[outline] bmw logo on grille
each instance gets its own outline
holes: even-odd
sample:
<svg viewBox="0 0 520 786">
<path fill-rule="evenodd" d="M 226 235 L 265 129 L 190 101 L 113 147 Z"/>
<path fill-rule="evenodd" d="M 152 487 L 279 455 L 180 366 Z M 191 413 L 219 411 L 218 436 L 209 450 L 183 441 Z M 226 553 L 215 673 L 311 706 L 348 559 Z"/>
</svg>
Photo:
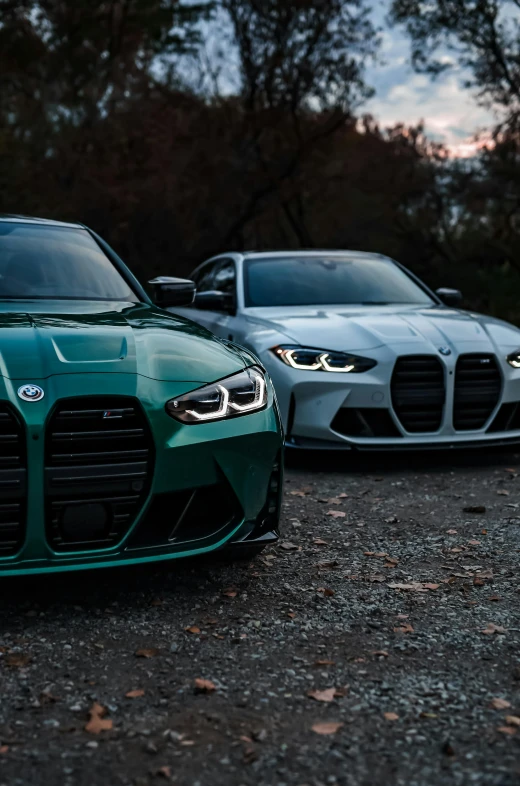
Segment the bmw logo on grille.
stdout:
<svg viewBox="0 0 520 786">
<path fill-rule="evenodd" d="M 452 352 L 450 348 L 444 346 L 439 348 L 439 353 L 444 356 L 448 356 L 452 354 Z"/>
<path fill-rule="evenodd" d="M 19 397 L 23 400 L 29 402 L 35 402 L 39 401 L 44 398 L 44 393 L 43 389 L 36 385 L 31 384 L 27 384 L 20 387 L 17 392 Z"/>
</svg>

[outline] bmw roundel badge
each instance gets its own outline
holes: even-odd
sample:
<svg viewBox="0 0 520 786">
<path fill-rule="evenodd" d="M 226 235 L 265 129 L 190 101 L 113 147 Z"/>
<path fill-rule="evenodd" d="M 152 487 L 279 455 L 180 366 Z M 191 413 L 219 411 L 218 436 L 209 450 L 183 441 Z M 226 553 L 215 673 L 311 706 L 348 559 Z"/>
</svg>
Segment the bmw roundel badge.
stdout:
<svg viewBox="0 0 520 786">
<path fill-rule="evenodd" d="M 36 402 L 41 400 L 44 396 L 44 390 L 38 386 L 33 384 L 25 384 L 19 388 L 17 392 L 20 399 L 24 401 L 31 402 Z"/>
<path fill-rule="evenodd" d="M 450 348 L 445 346 L 439 348 L 439 353 L 444 356 L 448 356 L 452 354 L 452 352 Z"/>
</svg>

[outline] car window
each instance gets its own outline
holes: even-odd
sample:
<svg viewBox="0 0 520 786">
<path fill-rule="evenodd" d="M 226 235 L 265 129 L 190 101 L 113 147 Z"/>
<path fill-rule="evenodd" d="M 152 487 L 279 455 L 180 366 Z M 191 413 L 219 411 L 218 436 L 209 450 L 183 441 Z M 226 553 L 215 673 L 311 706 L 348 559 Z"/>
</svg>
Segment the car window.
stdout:
<svg viewBox="0 0 520 786">
<path fill-rule="evenodd" d="M 354 254 L 342 256 L 324 256 L 309 257 L 287 256 L 250 258 L 245 264 L 245 298 L 247 306 L 349 305 L 373 305 L 410 304 L 431 305 L 434 301 L 406 272 L 390 260 L 379 256 L 358 256 Z"/>
<path fill-rule="evenodd" d="M 214 275 L 214 288 L 219 291 L 235 296 L 236 292 L 236 276 L 235 263 L 231 260 L 224 260 L 216 264 Z"/>
<path fill-rule="evenodd" d="M 217 263 L 213 262 L 206 265 L 192 274 L 191 278 L 195 283 L 198 292 L 203 292 L 212 291 L 215 289 L 214 282 L 214 276 Z"/>
<path fill-rule="evenodd" d="M 113 300 L 138 302 L 139 299 L 113 264 L 87 230 L 0 222 L 0 299 L 58 299 Z"/>
</svg>

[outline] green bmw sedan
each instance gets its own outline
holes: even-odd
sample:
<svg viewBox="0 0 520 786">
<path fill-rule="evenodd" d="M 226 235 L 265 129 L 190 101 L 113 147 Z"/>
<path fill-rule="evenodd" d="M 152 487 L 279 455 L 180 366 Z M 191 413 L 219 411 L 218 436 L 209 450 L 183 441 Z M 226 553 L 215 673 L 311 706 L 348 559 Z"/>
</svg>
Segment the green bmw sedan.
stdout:
<svg viewBox="0 0 520 786">
<path fill-rule="evenodd" d="M 211 553 L 247 558 L 277 540 L 282 480 L 282 433 L 276 400 L 270 379 L 254 355 L 163 309 L 192 302 L 196 291 L 191 281 L 162 277 L 152 281 L 155 305 L 113 250 L 92 231 L 81 225 L 15 216 L 0 216 L 0 575 L 24 575 L 160 561 Z"/>
</svg>

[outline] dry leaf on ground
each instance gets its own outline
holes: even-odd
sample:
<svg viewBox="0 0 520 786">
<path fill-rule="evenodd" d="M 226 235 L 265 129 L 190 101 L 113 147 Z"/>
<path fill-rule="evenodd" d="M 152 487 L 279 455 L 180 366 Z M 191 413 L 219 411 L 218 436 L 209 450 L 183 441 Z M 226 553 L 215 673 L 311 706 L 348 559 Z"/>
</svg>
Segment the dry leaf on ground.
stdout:
<svg viewBox="0 0 520 786">
<path fill-rule="evenodd" d="M 513 726 L 502 726 L 497 728 L 497 730 L 501 733 L 506 734 L 512 736 L 516 734 L 517 733 L 517 729 Z"/>
<path fill-rule="evenodd" d="M 496 625 L 493 623 L 488 623 L 485 629 L 481 630 L 481 634 L 482 633 L 486 635 L 501 634 L 505 634 L 507 631 L 507 629 L 501 626 Z"/>
<path fill-rule="evenodd" d="M 341 722 L 320 722 L 322 723 L 317 723 L 312 726 L 312 730 L 316 733 L 320 735 L 328 735 L 335 734 L 344 724 Z"/>
<path fill-rule="evenodd" d="M 142 689 L 136 689 L 130 691 L 125 694 L 126 698 L 130 698 L 132 699 L 141 697 L 145 695 L 145 691 Z"/>
<path fill-rule="evenodd" d="M 414 629 L 412 625 L 407 623 L 406 623 L 401 626 L 395 627 L 393 628 L 394 632 L 403 633 L 413 633 Z"/>
<path fill-rule="evenodd" d="M 92 734 L 98 734 L 102 731 L 110 731 L 113 727 L 113 720 L 104 717 L 107 713 L 107 709 L 95 701 L 94 703 L 89 711 L 89 720 L 85 727 L 85 731 Z"/>
<path fill-rule="evenodd" d="M 336 692 L 336 688 L 331 688 L 320 691 L 318 690 L 309 691 L 307 695 L 311 698 L 319 702 L 323 702 L 328 703 L 333 701 L 335 697 Z"/>
<path fill-rule="evenodd" d="M 149 659 L 150 658 L 155 657 L 159 654 L 159 650 L 156 648 L 143 648 L 135 651 L 135 656 L 137 657 Z"/>
<path fill-rule="evenodd" d="M 215 691 L 216 687 L 214 683 L 206 679 L 196 678 L 194 685 L 196 693 L 211 693 Z"/>
<path fill-rule="evenodd" d="M 318 593 L 322 593 L 325 597 L 331 597 L 335 595 L 335 594 L 334 590 L 327 588 L 320 587 L 317 590 Z"/>
<path fill-rule="evenodd" d="M 489 706 L 494 709 L 499 710 L 510 708 L 512 704 L 508 701 L 501 698 L 493 698 L 490 702 Z"/>
<path fill-rule="evenodd" d="M 5 661 L 6 665 L 12 668 L 22 668 L 28 665 L 31 660 L 31 656 L 26 654 L 18 653 L 12 653 L 6 656 Z"/>
<path fill-rule="evenodd" d="M 520 716 L 508 715 L 504 717 L 506 722 L 509 725 L 520 727 Z"/>
<path fill-rule="evenodd" d="M 290 551 L 297 551 L 301 548 L 300 547 L 292 542 L 284 541 L 279 544 L 279 548 L 283 550 Z"/>
<path fill-rule="evenodd" d="M 342 511 L 333 510 L 329 510 L 328 512 L 327 510 L 327 515 L 336 518 L 344 518 L 346 517 L 346 513 Z"/>
<path fill-rule="evenodd" d="M 194 625 L 193 626 L 189 626 L 185 628 L 185 631 L 191 634 L 192 634 L 196 635 L 201 633 L 201 631 L 199 627 Z"/>
<path fill-rule="evenodd" d="M 396 721 L 400 718 L 399 717 L 396 713 L 392 712 L 385 712 L 384 714 L 384 718 L 388 721 Z"/>
</svg>

